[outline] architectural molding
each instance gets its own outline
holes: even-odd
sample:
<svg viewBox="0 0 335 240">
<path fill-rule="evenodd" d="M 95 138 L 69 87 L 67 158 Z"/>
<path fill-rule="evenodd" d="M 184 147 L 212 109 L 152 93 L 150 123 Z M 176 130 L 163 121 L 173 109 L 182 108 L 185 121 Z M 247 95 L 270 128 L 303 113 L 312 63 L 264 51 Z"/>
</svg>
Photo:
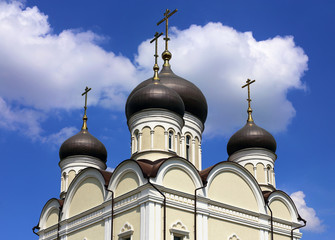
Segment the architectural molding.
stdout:
<svg viewBox="0 0 335 240">
<path fill-rule="evenodd" d="M 187 239 L 189 239 L 189 233 L 190 233 L 186 226 L 179 220 L 178 220 L 173 224 L 172 224 L 169 230 L 171 234 L 171 239 L 173 240 L 173 236 L 181 236 Z"/>
<path fill-rule="evenodd" d="M 126 222 L 122 228 L 121 229 L 118 235 L 119 239 L 120 238 L 130 237 L 132 240 L 132 237 L 134 230 L 132 226 L 132 225 L 127 222 Z"/>
<path fill-rule="evenodd" d="M 235 234 L 231 235 L 228 239 L 229 240 L 240 240 L 240 238 Z"/>
</svg>

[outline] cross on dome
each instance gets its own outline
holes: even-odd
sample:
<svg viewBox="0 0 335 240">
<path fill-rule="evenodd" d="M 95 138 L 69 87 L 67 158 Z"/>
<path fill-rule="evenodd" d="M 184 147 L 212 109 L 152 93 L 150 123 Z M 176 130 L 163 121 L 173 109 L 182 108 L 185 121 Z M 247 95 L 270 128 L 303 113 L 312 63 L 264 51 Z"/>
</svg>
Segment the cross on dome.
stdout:
<svg viewBox="0 0 335 240">
<path fill-rule="evenodd" d="M 250 122 L 253 122 L 252 114 L 251 103 L 250 105 L 251 100 L 250 95 L 250 85 L 256 81 L 254 80 L 247 79 L 246 84 L 241 87 L 244 88 L 247 86 L 248 88 L 248 100 L 247 98 L 248 104 L 248 111 L 247 109 L 248 115 L 248 120 L 246 121 Z"/>
<path fill-rule="evenodd" d="M 85 94 L 85 104 L 84 109 L 83 124 L 82 129 L 85 130 L 83 129 L 87 129 L 87 119 L 88 119 L 86 114 L 87 110 L 87 94 L 91 89 L 92 88 L 88 88 L 86 85 L 85 92 L 83 93 L 82 94 L 83 97 Z"/>
<path fill-rule="evenodd" d="M 153 79 L 156 83 L 156 80 L 159 80 L 158 73 L 159 67 L 157 63 L 158 53 L 157 55 L 158 47 L 158 38 L 163 34 L 162 32 L 160 33 L 156 32 L 153 39 L 149 42 L 151 43 L 155 41 L 155 53 L 154 55 L 155 59 L 155 63 L 153 68 L 154 72 L 154 77 Z"/>
<path fill-rule="evenodd" d="M 168 41 L 171 39 L 168 36 L 168 19 L 179 10 L 177 9 L 176 9 L 173 11 L 172 12 L 168 9 L 167 8 L 164 14 L 164 18 L 157 23 L 157 26 L 164 22 L 165 20 L 166 24 L 166 31 L 164 41 L 165 39 L 165 50 L 162 55 L 162 57 L 164 61 L 164 66 L 169 66 L 169 60 L 171 59 L 172 55 L 169 51 L 168 48 Z"/>
</svg>

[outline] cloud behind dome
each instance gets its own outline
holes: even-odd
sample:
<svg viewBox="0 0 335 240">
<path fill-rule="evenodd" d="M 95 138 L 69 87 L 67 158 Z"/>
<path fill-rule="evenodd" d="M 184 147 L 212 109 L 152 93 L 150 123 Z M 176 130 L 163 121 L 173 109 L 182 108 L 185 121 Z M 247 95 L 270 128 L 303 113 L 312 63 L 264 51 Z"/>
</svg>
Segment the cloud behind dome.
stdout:
<svg viewBox="0 0 335 240">
<path fill-rule="evenodd" d="M 1 83 L 0 94 L 1 106 L 6 110 L 6 114 L 0 112 L 0 117 L 4 122 L 0 127 L 12 130 L 32 128 L 37 136 L 43 132 L 39 123 L 49 120 L 46 113 L 54 109 L 70 111 L 82 107 L 82 99 L 79 93 L 87 85 L 95 89 L 90 96 L 90 105 L 102 106 L 123 114 L 124 104 L 129 93 L 139 82 L 152 76 L 153 48 L 148 39 L 139 44 L 137 56 L 133 59 L 104 50 L 99 44 L 102 37 L 90 31 L 66 29 L 58 34 L 53 33 L 47 17 L 37 7 L 27 8 L 21 3 L 15 1 L 10 3 L 0 2 L 0 78 Z M 241 32 L 220 23 L 210 22 L 203 26 L 194 25 L 182 30 L 171 27 L 169 47 L 173 55 L 171 63 L 175 73 L 193 82 L 202 90 L 208 101 L 209 111 L 206 127 L 206 133 L 213 136 L 217 135 L 230 136 L 232 132 L 243 125 L 246 119 L 247 91 L 240 88 L 247 78 L 256 79 L 256 83 L 252 87 L 252 104 L 255 120 L 259 125 L 272 132 L 284 131 L 296 113 L 294 107 L 287 97 L 289 90 L 303 90 L 305 86 L 301 79 L 307 68 L 308 57 L 300 47 L 296 46 L 292 36 L 280 37 L 257 41 L 250 32 Z M 27 124 L 18 121 L 13 125 L 13 119 L 18 119 L 23 110 L 31 114 L 32 123 L 28 126 L 12 127 L 16 124 Z M 160 40 L 160 52 L 164 44 Z"/>
</svg>

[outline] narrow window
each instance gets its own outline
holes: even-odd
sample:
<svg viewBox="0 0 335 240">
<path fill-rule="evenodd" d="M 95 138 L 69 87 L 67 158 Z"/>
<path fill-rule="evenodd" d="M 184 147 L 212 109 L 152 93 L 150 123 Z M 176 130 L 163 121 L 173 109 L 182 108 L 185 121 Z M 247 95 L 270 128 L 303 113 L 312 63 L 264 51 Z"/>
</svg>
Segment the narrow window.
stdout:
<svg viewBox="0 0 335 240">
<path fill-rule="evenodd" d="M 189 160 L 190 156 L 190 136 L 186 136 L 186 159 Z"/>
<path fill-rule="evenodd" d="M 173 132 L 171 131 L 169 131 L 169 137 L 168 142 L 169 140 L 168 144 L 169 142 L 169 150 L 173 150 Z"/>
<path fill-rule="evenodd" d="M 139 133 L 137 130 L 135 133 L 135 147 L 134 152 L 139 151 Z"/>
<path fill-rule="evenodd" d="M 174 236 L 174 240 L 182 240 L 182 238 L 177 236 Z"/>
<path fill-rule="evenodd" d="M 63 186 L 62 191 L 65 192 L 66 192 L 66 187 L 67 189 L 66 182 L 67 179 L 66 178 L 66 173 L 64 171 L 63 176 L 63 181 L 62 182 Z"/>
<path fill-rule="evenodd" d="M 270 175 L 271 171 L 270 173 L 271 169 L 271 168 L 269 165 L 267 168 L 267 180 L 269 184 L 271 183 L 270 180 Z"/>
</svg>

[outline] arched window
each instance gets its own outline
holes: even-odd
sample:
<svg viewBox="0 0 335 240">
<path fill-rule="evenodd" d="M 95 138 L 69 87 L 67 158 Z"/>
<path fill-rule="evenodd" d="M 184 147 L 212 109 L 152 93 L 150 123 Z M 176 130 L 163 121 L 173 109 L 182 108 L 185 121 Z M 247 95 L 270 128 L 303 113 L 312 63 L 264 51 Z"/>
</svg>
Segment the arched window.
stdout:
<svg viewBox="0 0 335 240">
<path fill-rule="evenodd" d="M 62 191 L 65 192 L 66 192 L 67 189 L 65 188 L 67 188 L 66 183 L 67 178 L 66 173 L 67 172 L 63 172 L 63 179 L 62 184 L 63 186 Z"/>
<path fill-rule="evenodd" d="M 268 184 L 271 184 L 271 178 L 270 180 L 271 172 L 271 167 L 269 166 L 267 166 L 267 180 Z"/>
<path fill-rule="evenodd" d="M 135 144 L 134 148 L 134 152 L 139 151 L 140 142 L 139 139 L 139 132 L 137 129 L 135 132 L 135 143 L 133 144 Z"/>
<path fill-rule="evenodd" d="M 173 131 L 169 131 L 168 140 L 168 142 L 169 150 L 173 150 Z"/>
<path fill-rule="evenodd" d="M 190 158 L 190 136 L 187 135 L 186 138 L 186 159 L 189 160 Z"/>
</svg>

